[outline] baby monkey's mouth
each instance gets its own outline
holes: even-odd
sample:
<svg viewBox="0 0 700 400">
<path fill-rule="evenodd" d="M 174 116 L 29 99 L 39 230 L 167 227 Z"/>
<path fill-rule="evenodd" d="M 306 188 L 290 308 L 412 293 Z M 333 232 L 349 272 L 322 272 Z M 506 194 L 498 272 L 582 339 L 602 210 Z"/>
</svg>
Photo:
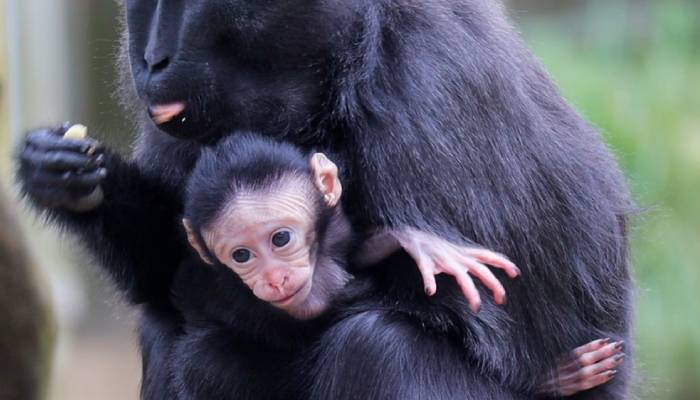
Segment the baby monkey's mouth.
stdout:
<svg viewBox="0 0 700 400">
<path fill-rule="evenodd" d="M 302 285 L 297 289 L 290 295 L 281 299 L 273 301 L 270 301 L 274 306 L 279 307 L 283 307 L 287 306 L 293 301 L 296 296 L 306 288 L 307 284 L 303 284 L 305 285 Z"/>
</svg>

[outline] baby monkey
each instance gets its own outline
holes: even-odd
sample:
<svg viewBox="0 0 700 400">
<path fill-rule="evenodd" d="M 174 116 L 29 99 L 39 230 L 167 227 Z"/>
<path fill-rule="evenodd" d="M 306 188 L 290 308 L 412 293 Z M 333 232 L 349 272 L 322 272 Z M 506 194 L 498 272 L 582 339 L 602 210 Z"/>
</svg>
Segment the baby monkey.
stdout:
<svg viewBox="0 0 700 400">
<path fill-rule="evenodd" d="M 445 273 L 454 276 L 474 311 L 479 307 L 479 295 L 467 272 L 480 279 L 493 293 L 497 303 L 502 303 L 505 293 L 502 286 L 485 264 L 504 269 L 512 278 L 520 274 L 515 265 L 502 255 L 482 248 L 455 245 L 433 235 L 413 230 L 382 230 L 363 236 L 354 232 L 340 202 L 342 189 L 337 166 L 321 152 L 306 157 L 297 147 L 260 136 L 247 134 L 229 138 L 203 153 L 188 182 L 184 224 L 189 242 L 207 264 L 221 263 L 236 273 L 258 298 L 298 319 L 311 319 L 323 314 L 352 278 L 347 269 L 350 259 L 352 266 L 370 266 L 401 249 L 405 250 L 415 261 L 421 271 L 428 295 L 434 294 L 434 274 Z M 614 376 L 614 368 L 622 363 L 621 344 L 599 339 L 574 350 L 541 385 L 543 392 L 561 395 L 570 395 L 605 383 Z"/>
<path fill-rule="evenodd" d="M 478 247 L 459 247 L 435 236 L 415 230 L 380 230 L 362 238 L 353 231 L 340 203 L 343 190 L 337 166 L 321 152 L 306 158 L 296 147 L 245 134 L 223 142 L 216 149 L 205 151 L 189 181 L 184 224 L 191 244 L 207 263 L 221 262 L 235 272 L 257 297 L 299 319 L 313 318 L 321 314 L 351 278 L 346 268 L 352 251 L 353 266 L 367 266 L 375 264 L 401 248 L 412 256 L 421 271 L 429 295 L 435 294 L 434 274 L 447 273 L 455 277 L 475 312 L 480 304 L 479 294 L 467 271 L 475 276 L 493 292 L 496 302 L 502 304 L 505 298 L 505 289 L 485 264 L 503 269 L 513 278 L 519 273 L 515 265 L 502 255 Z"/>
<path fill-rule="evenodd" d="M 295 318 L 313 318 L 323 312 L 335 294 L 343 288 L 350 278 L 346 268 L 351 248 L 355 266 L 367 266 L 377 263 L 401 248 L 412 256 L 421 271 L 428 295 L 435 294 L 435 274 L 445 273 L 455 276 L 473 311 L 477 311 L 481 301 L 479 293 L 467 272 L 475 276 L 493 292 L 497 304 L 505 301 L 505 289 L 484 263 L 502 269 L 512 278 L 520 274 L 515 265 L 502 255 L 478 247 L 460 247 L 430 234 L 411 229 L 378 231 L 364 238 L 358 249 L 358 236 L 351 228 L 340 202 L 343 190 L 338 174 L 338 167 L 322 153 L 317 153 L 308 158 L 293 146 L 250 135 L 243 135 L 220 143 L 215 149 L 205 151 L 193 173 L 188 186 L 184 224 L 191 244 L 207 263 L 221 262 L 235 272 L 258 298 L 286 311 Z"/>
</svg>

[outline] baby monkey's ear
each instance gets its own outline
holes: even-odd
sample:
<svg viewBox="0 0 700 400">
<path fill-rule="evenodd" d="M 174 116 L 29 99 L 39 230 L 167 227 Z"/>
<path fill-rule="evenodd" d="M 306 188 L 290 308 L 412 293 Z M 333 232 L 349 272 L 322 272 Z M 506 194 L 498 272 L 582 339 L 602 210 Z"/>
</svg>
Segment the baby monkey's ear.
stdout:
<svg viewBox="0 0 700 400">
<path fill-rule="evenodd" d="M 199 236 L 195 234 L 195 233 L 192 227 L 191 221 L 187 219 L 183 219 L 182 222 L 185 228 L 188 240 L 191 245 L 197 252 L 202 260 L 206 263 L 210 265 L 214 265 L 214 262 L 210 258 L 205 248 L 203 243 L 199 240 Z"/>
<path fill-rule="evenodd" d="M 326 203 L 329 207 L 333 207 L 338 204 L 339 201 L 342 194 L 342 186 L 339 179 L 337 166 L 322 153 L 315 153 L 311 158 L 310 165 L 314 178 L 314 183 L 323 196 Z"/>
</svg>

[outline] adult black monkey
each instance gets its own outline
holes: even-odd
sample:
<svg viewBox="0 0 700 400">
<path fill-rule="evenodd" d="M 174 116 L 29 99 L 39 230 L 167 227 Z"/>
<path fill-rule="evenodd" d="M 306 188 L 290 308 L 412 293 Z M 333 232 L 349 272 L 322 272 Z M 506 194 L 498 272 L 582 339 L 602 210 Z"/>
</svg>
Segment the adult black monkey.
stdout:
<svg viewBox="0 0 700 400">
<path fill-rule="evenodd" d="M 23 151 L 19 178 L 27 195 L 61 224 L 77 232 L 104 263 L 131 300 L 145 305 L 143 329 L 145 396 L 155 398 L 168 382 L 158 364 L 182 326 L 180 316 L 170 304 L 169 287 L 175 268 L 186 256 L 178 228 L 184 179 L 199 155 L 199 144 L 212 142 L 236 128 L 275 133 L 298 144 L 327 147 L 345 160 L 349 171 L 346 206 L 357 226 L 412 227 L 458 241 L 467 239 L 508 255 L 523 271 L 524 279 L 505 283 L 511 302 L 503 309 L 486 302 L 478 315 L 462 315 L 469 364 L 452 358 L 438 363 L 410 352 L 415 324 L 394 317 L 403 311 L 433 327 L 428 305 L 401 304 L 387 312 L 369 305 L 333 327 L 322 339 L 315 392 L 317 398 L 370 398 L 379 394 L 411 399 L 458 376 L 468 390 L 465 398 L 482 398 L 498 389 L 504 398 L 533 392 L 537 375 L 551 364 L 556 355 L 597 337 L 629 338 L 630 300 L 626 219 L 632 205 L 619 169 L 598 136 L 568 105 L 507 24 L 496 2 L 469 0 L 352 0 L 236 1 L 127 0 L 124 57 L 130 64 L 134 85 L 124 85 L 129 105 L 140 115 L 142 130 L 132 163 L 107 150 L 102 161 L 81 152 L 84 144 L 55 140 L 57 130 L 30 133 Z M 624 398 L 630 361 L 614 381 L 600 388 L 577 395 L 581 398 Z M 386 265 L 386 290 L 405 291 L 406 259 L 398 256 Z M 98 183 L 104 188 L 105 200 L 88 213 L 70 212 Z M 411 378 L 427 384 L 413 393 Z M 444 373 L 423 375 L 438 364 Z M 99 167 L 103 161 L 108 173 L 105 178 Z M 408 371 L 401 362 L 416 362 Z"/>
</svg>

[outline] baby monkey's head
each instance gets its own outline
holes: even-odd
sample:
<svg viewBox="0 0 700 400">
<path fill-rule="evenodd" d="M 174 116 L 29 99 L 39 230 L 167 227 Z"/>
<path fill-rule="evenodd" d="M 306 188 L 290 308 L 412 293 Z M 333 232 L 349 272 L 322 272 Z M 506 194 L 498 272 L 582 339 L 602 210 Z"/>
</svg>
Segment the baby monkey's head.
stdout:
<svg viewBox="0 0 700 400">
<path fill-rule="evenodd" d="M 258 298 L 286 311 L 295 318 L 305 319 L 315 317 L 326 308 L 333 291 L 345 284 L 347 277 L 343 271 L 324 271 L 324 279 L 314 279 L 318 262 L 322 255 L 326 233 L 335 219 L 342 218 L 337 208 L 342 192 L 337 166 L 320 152 L 307 157 L 297 147 L 260 136 L 247 134 L 234 136 L 203 152 L 188 182 L 184 223 L 190 243 L 208 264 L 220 263 L 233 270 Z"/>
</svg>

